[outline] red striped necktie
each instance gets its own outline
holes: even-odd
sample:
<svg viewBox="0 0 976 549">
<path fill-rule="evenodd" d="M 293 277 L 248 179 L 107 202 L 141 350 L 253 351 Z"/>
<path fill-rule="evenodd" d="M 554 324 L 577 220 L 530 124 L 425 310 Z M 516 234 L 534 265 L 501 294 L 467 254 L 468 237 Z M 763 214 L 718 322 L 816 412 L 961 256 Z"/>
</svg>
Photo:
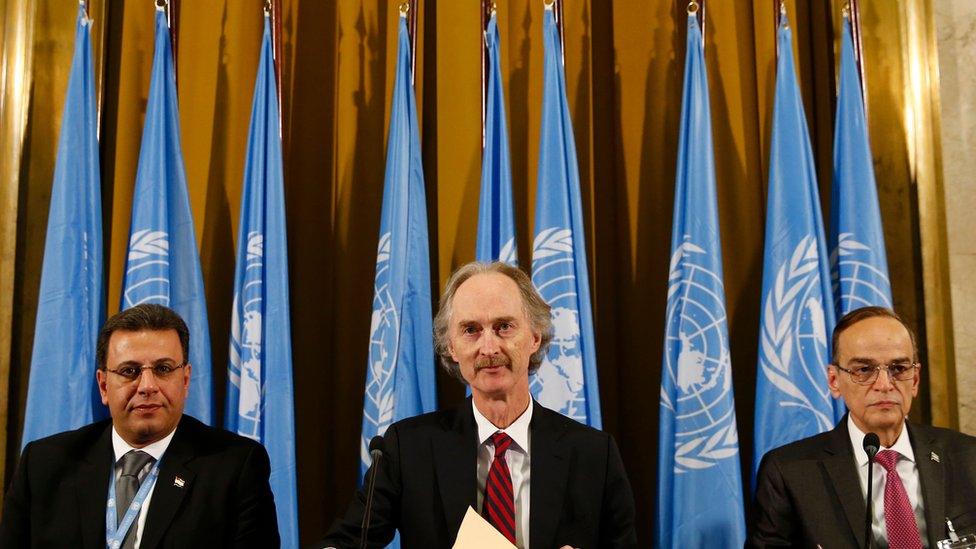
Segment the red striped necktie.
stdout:
<svg viewBox="0 0 976 549">
<path fill-rule="evenodd" d="M 494 458 L 490 466 L 486 483 L 483 511 L 483 516 L 513 544 L 516 544 L 514 498 L 512 478 L 508 465 L 505 458 L 505 453 L 513 441 L 505 432 L 496 432 L 491 438 L 494 448 Z"/>
</svg>

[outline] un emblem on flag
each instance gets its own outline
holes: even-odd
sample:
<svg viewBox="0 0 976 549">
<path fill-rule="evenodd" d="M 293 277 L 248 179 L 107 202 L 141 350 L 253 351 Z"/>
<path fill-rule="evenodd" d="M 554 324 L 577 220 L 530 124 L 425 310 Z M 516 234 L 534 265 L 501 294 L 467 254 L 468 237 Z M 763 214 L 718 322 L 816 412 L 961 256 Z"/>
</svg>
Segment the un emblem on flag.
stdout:
<svg viewBox="0 0 976 549">
<path fill-rule="evenodd" d="M 773 284 L 764 297 L 761 331 L 760 362 L 762 373 L 766 379 L 780 394 L 779 406 L 801 411 L 817 424 L 817 433 L 833 428 L 833 420 L 824 411 L 833 409 L 826 379 L 826 365 L 829 361 L 823 296 L 820 283 L 819 256 L 817 241 L 812 235 L 807 235 L 797 244 L 789 258 L 780 265 Z"/>
<path fill-rule="evenodd" d="M 688 241 L 687 237 L 671 257 L 669 280 L 664 357 L 664 378 L 661 395 L 662 414 L 672 414 L 675 422 L 675 473 L 711 468 L 721 460 L 735 457 L 739 451 L 733 401 L 730 394 L 731 374 L 724 295 L 721 278 L 709 268 L 707 253 L 700 247 Z"/>
<path fill-rule="evenodd" d="M 555 410 L 570 418 L 583 422 L 587 421 L 584 390 L 583 362 L 580 344 L 580 327 L 572 234 L 570 229 L 557 227 L 541 231 L 535 239 L 533 247 L 533 283 L 540 294 L 552 308 L 553 337 L 547 353 L 531 382 L 531 391 L 542 405 Z"/>
<path fill-rule="evenodd" d="M 840 233 L 837 246 L 831 255 L 831 264 L 832 286 L 835 297 L 835 304 L 840 312 L 847 312 L 863 306 L 878 305 L 891 308 L 890 291 L 890 282 L 886 272 L 878 267 L 879 261 L 870 247 L 855 239 L 853 233 Z"/>
<path fill-rule="evenodd" d="M 361 441 L 361 460 L 367 467 L 371 461 L 368 448 L 369 439 L 376 435 L 382 435 L 392 422 L 394 414 L 394 369 L 398 355 L 400 318 L 390 287 L 390 270 L 391 232 L 386 232 L 381 236 L 378 247 L 372 315 L 371 320 L 367 376 L 364 407 L 364 426 Z"/>
<path fill-rule="evenodd" d="M 134 232 L 131 236 L 127 256 L 124 297 L 126 308 L 145 303 L 155 303 L 168 306 L 170 294 L 169 269 L 169 249 L 168 234 L 164 231 L 155 231 L 148 228 Z"/>
<path fill-rule="evenodd" d="M 246 264 L 241 288 L 235 293 L 232 311 L 231 360 L 229 379 L 239 392 L 237 433 L 255 440 L 260 440 L 260 422 L 263 415 L 263 399 L 264 383 L 262 378 L 263 302 L 263 235 L 257 231 L 248 234 Z"/>
</svg>

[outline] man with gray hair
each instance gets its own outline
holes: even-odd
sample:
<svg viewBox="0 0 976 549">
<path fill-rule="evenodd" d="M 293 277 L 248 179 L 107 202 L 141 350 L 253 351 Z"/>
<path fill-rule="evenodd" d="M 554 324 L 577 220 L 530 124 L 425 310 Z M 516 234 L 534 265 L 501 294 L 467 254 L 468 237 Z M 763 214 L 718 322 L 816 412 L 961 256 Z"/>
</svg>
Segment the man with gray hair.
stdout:
<svg viewBox="0 0 976 549">
<path fill-rule="evenodd" d="M 393 424 L 384 435 L 383 454 L 377 473 L 368 542 L 370 547 L 385 547 L 398 529 L 403 547 L 447 547 L 452 546 L 468 506 L 472 507 L 518 548 L 583 547 L 636 547 L 634 499 L 613 437 L 567 418 L 532 401 L 529 389 L 529 375 L 539 368 L 552 336 L 550 309 L 525 273 L 505 263 L 470 263 L 457 270 L 447 283 L 434 324 L 435 347 L 444 369 L 471 388 L 471 397 L 457 408 L 430 413 Z M 344 517 L 337 519 L 323 545 L 334 547 L 358 547 L 367 494 L 360 489 Z"/>
</svg>

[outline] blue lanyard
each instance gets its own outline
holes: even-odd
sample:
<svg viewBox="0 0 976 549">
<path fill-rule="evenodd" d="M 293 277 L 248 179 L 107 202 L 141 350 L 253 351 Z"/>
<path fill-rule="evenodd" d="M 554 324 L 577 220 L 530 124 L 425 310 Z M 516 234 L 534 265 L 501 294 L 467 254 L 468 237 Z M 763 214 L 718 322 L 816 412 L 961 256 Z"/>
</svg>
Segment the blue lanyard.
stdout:
<svg viewBox="0 0 976 549">
<path fill-rule="evenodd" d="M 139 514 L 144 503 L 158 476 L 161 457 L 154 465 L 144 480 L 130 505 L 123 517 L 121 522 L 116 526 L 117 521 L 116 500 L 116 482 L 114 468 L 110 476 L 109 493 L 106 509 L 106 548 L 111 549 L 119 549 L 127 533 Z"/>
</svg>

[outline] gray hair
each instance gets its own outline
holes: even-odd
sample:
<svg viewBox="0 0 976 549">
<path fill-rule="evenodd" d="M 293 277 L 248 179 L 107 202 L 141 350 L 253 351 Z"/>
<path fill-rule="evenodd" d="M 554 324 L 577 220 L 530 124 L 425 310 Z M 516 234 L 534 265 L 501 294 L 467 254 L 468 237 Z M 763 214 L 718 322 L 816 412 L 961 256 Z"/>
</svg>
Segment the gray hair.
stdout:
<svg viewBox="0 0 976 549">
<path fill-rule="evenodd" d="M 837 321 L 832 333 L 831 350 L 831 365 L 839 365 L 840 338 L 841 334 L 854 325 L 866 319 L 879 317 L 892 319 L 900 323 L 909 334 L 912 346 L 912 362 L 918 362 L 918 352 L 916 335 L 913 330 L 903 318 L 891 309 L 879 306 L 864 306 L 850 311 Z"/>
<path fill-rule="evenodd" d="M 540 348 L 530 356 L 528 372 L 533 374 L 540 366 L 553 336 L 553 331 L 550 307 L 537 291 L 528 275 L 518 268 L 502 262 L 471 262 L 460 267 L 449 278 L 440 301 L 440 305 L 434 320 L 434 346 L 442 366 L 447 373 L 466 384 L 467 382 L 461 374 L 459 365 L 451 356 L 449 348 L 449 328 L 453 305 L 453 299 L 459 287 L 466 281 L 476 275 L 497 273 L 508 277 L 515 283 L 519 291 L 524 312 L 533 331 L 541 336 Z"/>
</svg>

